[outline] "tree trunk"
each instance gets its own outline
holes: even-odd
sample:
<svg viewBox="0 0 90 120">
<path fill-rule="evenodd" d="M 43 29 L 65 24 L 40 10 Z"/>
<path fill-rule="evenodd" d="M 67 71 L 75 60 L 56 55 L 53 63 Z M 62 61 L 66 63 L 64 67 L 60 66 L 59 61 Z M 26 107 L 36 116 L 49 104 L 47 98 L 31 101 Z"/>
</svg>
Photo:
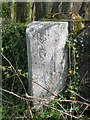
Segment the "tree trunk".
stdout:
<svg viewBox="0 0 90 120">
<path fill-rule="evenodd" d="M 71 12 L 72 11 L 73 3 L 74 2 L 63 2 L 62 5 L 61 12 L 65 14 L 67 14 Z"/>
<path fill-rule="evenodd" d="M 30 0 L 29 1 L 27 5 L 27 22 L 30 22 L 32 18 L 32 7 L 33 3 L 31 2 L 30 1 Z"/>
<path fill-rule="evenodd" d="M 42 6 L 43 16 L 41 17 L 45 17 L 48 13 L 48 3 L 46 2 L 42 2 Z"/>
<path fill-rule="evenodd" d="M 2 3 L 0 1 L 0 18 L 2 18 Z"/>
<path fill-rule="evenodd" d="M 10 2 L 8 2 L 9 6 L 9 19 L 11 19 L 11 7 L 12 3 Z"/>
<path fill-rule="evenodd" d="M 85 17 L 86 12 L 87 10 L 88 2 L 82 2 L 82 4 L 80 8 L 79 13 L 80 16 Z"/>
<path fill-rule="evenodd" d="M 16 21 L 18 21 L 22 23 L 22 22 L 26 22 L 27 20 L 27 15 L 28 17 L 27 12 L 27 2 L 16 2 Z"/>
<path fill-rule="evenodd" d="M 52 8 L 51 13 L 59 13 L 59 8 L 60 2 L 54 2 Z"/>
<path fill-rule="evenodd" d="M 15 2 L 12 0 L 13 1 L 8 3 L 9 5 L 9 19 L 14 20 L 15 20 Z"/>
<path fill-rule="evenodd" d="M 42 16 L 41 3 L 42 2 L 34 2 L 35 8 L 35 16 L 34 20 L 39 20 Z"/>
</svg>

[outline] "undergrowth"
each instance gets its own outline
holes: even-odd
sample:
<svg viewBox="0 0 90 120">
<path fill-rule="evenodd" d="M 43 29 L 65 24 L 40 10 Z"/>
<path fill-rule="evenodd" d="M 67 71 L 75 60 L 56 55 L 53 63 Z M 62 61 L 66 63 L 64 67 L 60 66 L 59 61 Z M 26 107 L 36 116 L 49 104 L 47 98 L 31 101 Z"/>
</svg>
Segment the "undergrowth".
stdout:
<svg viewBox="0 0 90 120">
<path fill-rule="evenodd" d="M 26 45 L 26 39 L 25 32 L 26 26 L 22 24 L 18 23 L 7 23 L 9 24 L 4 23 L 2 35 L 3 45 L 1 50 L 1 54 L 3 59 L 3 62 L 1 67 L 3 71 L 3 75 L 2 86 L 3 84 L 2 91 L 2 103 L 3 107 L 2 114 L 2 120 L 13 120 L 15 119 L 30 120 L 72 120 L 73 118 L 76 120 L 82 120 L 86 118 L 90 117 L 89 115 L 85 116 L 84 113 L 86 109 L 87 109 L 89 105 L 89 101 L 88 101 L 79 94 L 80 85 L 79 87 L 80 80 L 78 64 L 78 60 L 80 52 L 83 50 L 83 44 L 81 39 L 80 38 L 78 42 L 77 35 L 70 35 L 68 40 L 67 40 L 68 58 L 68 66 L 67 83 L 65 88 L 58 96 L 51 100 L 50 99 L 34 98 L 32 97 L 34 96 L 30 96 L 27 94 L 28 80 L 27 64 Z M 32 107 L 31 108 L 29 102 L 33 99 L 39 99 L 40 102 L 36 108 Z"/>
</svg>

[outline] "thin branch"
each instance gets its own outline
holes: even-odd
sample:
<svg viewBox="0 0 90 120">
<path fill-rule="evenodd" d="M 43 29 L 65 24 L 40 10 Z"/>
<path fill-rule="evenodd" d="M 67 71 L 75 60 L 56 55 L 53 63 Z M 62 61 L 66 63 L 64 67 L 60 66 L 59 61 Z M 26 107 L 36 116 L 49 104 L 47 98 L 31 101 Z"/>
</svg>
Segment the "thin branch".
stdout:
<svg viewBox="0 0 90 120">
<path fill-rule="evenodd" d="M 86 71 L 86 72 L 81 80 L 81 83 L 83 83 L 85 78 L 88 73 L 88 71 Z"/>
<path fill-rule="evenodd" d="M 26 90 L 24 85 L 17 72 L 11 63 L 3 54 L 2 52 L 1 54 L 3 57 L 10 65 L 17 76 L 23 87 L 25 94 L 26 92 Z"/>
<path fill-rule="evenodd" d="M 15 74 L 14 74 L 9 77 L 10 78 L 15 77 L 17 75 Z M 5 79 L 2 79 L 2 82 L 6 80 L 7 80 L 7 78 L 3 78 Z"/>
<path fill-rule="evenodd" d="M 80 95 L 73 91 L 69 90 L 69 92 L 73 93 L 73 94 L 78 96 L 79 97 L 83 100 L 90 103 L 90 101 L 84 98 Z"/>
<path fill-rule="evenodd" d="M 16 97 L 21 99 L 26 100 L 25 98 L 18 95 L 14 93 L 9 91 L 2 88 L 0 88 L 0 90 L 10 94 L 16 96 Z"/>
<path fill-rule="evenodd" d="M 80 115 L 80 117 L 81 117 L 90 105 L 87 105 Z"/>
<path fill-rule="evenodd" d="M 11 90 L 13 92 L 15 81 L 15 77 L 14 77 Z"/>
<path fill-rule="evenodd" d="M 34 117 L 33 116 L 32 112 L 31 107 L 28 100 L 26 100 L 28 113 L 28 120 L 30 120 Z"/>
<path fill-rule="evenodd" d="M 45 106 L 57 111 L 66 115 L 74 118 L 79 119 L 79 118 L 73 115 L 74 116 L 72 116 L 66 112 L 61 111 L 58 109 L 57 108 L 45 105 Z"/>
<path fill-rule="evenodd" d="M 4 91 L 5 92 L 15 96 L 23 100 L 31 99 L 35 99 L 43 101 L 47 101 L 47 99 L 40 98 L 40 97 L 28 96 L 22 97 L 14 93 L 4 89 L 0 88 L 0 90 Z"/>
<path fill-rule="evenodd" d="M 4 89 L 0 88 L 0 90 L 1 90 L 8 93 L 13 95 L 19 98 L 24 100 L 29 99 L 27 100 L 32 99 L 34 99 L 47 102 L 59 102 L 63 103 L 67 102 L 74 103 L 78 103 L 88 105 L 90 104 L 84 102 L 73 100 L 65 100 L 57 99 L 59 100 L 52 99 L 54 100 L 50 99 L 52 100 L 48 99 L 46 99 L 39 97 L 32 96 L 28 96 L 22 97 L 14 93 Z"/>
</svg>

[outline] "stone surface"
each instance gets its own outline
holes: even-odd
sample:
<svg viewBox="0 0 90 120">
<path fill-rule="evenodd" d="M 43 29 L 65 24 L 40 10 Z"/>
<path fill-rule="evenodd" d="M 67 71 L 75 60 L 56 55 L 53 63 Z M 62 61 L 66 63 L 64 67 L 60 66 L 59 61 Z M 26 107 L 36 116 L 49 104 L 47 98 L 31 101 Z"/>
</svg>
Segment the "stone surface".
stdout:
<svg viewBox="0 0 90 120">
<path fill-rule="evenodd" d="M 28 61 L 29 77 L 31 80 L 31 85 L 30 85 L 32 93 L 31 94 L 37 97 L 52 98 L 54 93 L 54 95 L 56 95 L 65 87 L 67 70 L 67 50 L 65 46 L 68 35 L 68 23 L 66 22 L 39 22 L 33 21 L 35 22 L 30 23 L 27 28 L 26 30 L 27 38 L 27 45 Z"/>
<path fill-rule="evenodd" d="M 90 25 L 89 27 L 90 22 L 87 27 L 82 30 L 84 31 L 81 31 L 81 32 L 77 37 L 78 44 L 80 40 L 81 41 L 81 45 L 80 43 L 81 46 L 81 49 L 79 57 L 79 66 L 80 80 L 81 94 L 83 97 L 90 100 Z"/>
</svg>

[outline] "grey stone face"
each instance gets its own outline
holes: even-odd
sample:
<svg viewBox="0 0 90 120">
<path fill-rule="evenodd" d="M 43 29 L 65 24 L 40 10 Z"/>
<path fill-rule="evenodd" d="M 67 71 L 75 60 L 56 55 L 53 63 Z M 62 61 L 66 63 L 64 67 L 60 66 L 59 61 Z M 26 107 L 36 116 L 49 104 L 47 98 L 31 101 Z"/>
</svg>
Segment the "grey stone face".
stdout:
<svg viewBox="0 0 90 120">
<path fill-rule="evenodd" d="M 80 81 L 80 93 L 82 97 L 83 95 L 83 98 L 90 100 L 90 28 L 89 23 L 87 23 L 87 27 L 86 27 L 78 34 L 77 39 L 78 43 L 77 41 L 77 46 L 81 48 L 80 51 L 79 57 L 78 60 L 79 69 Z"/>
<path fill-rule="evenodd" d="M 52 98 L 54 93 L 54 95 L 56 95 L 64 88 L 66 79 L 67 69 L 67 51 L 65 47 L 67 38 L 68 38 L 68 23 L 66 22 L 37 22 L 33 21 L 35 22 L 30 23 L 27 28 L 26 30 L 27 38 L 27 45 L 28 61 L 29 77 L 31 80 L 31 89 L 32 93 L 31 94 L 37 97 Z"/>
</svg>

